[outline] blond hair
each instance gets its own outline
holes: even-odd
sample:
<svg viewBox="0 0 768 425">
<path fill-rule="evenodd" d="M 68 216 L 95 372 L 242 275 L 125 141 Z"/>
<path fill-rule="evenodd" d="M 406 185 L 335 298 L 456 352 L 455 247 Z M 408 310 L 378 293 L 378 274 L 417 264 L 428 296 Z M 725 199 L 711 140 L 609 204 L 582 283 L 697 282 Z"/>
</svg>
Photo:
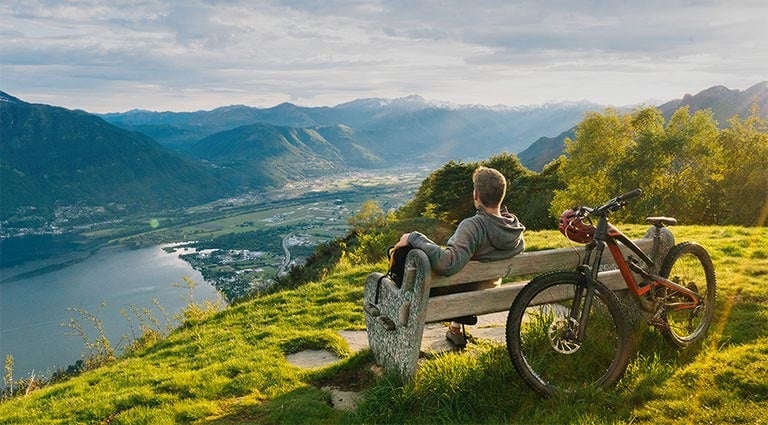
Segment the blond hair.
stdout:
<svg viewBox="0 0 768 425">
<path fill-rule="evenodd" d="M 505 197 L 507 185 L 506 179 L 502 173 L 495 169 L 481 166 L 474 171 L 473 176 L 474 189 L 477 193 L 480 201 L 486 208 L 494 208 L 499 207 Z"/>
</svg>

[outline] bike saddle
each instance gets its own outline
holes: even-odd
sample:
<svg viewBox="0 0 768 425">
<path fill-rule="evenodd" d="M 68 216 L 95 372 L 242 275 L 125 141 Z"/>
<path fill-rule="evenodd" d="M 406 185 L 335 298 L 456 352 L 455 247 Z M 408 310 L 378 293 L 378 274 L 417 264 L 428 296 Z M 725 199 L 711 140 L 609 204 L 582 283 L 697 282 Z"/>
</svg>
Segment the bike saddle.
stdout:
<svg viewBox="0 0 768 425">
<path fill-rule="evenodd" d="M 657 227 L 663 227 L 669 225 L 673 225 L 677 223 L 677 219 L 670 217 L 658 216 L 660 217 L 647 217 L 646 220 L 647 223 L 650 223 Z"/>
</svg>

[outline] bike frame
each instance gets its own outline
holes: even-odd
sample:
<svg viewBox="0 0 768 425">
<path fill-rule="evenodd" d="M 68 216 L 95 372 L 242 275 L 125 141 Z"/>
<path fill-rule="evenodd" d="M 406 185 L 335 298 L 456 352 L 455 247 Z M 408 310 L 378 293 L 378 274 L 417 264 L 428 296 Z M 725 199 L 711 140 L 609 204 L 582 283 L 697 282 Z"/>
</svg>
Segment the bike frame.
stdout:
<svg viewBox="0 0 768 425">
<path fill-rule="evenodd" d="M 695 292 L 679 284 L 661 276 L 649 273 L 636 264 L 630 265 L 625 258 L 619 247 L 618 242 L 620 242 L 641 259 L 647 266 L 652 267 L 655 263 L 641 249 L 617 228 L 608 222 L 606 214 L 600 214 L 593 242 L 587 245 L 586 254 L 580 268 L 588 278 L 590 282 L 596 281 L 599 273 L 604 251 L 607 246 L 621 274 L 622 278 L 633 295 L 639 307 L 650 313 L 656 313 L 657 307 L 655 303 L 647 301 L 643 296 L 658 287 L 664 287 L 685 296 L 688 301 L 673 304 L 674 310 L 691 309 L 698 307 L 702 301 L 700 296 Z M 591 288 L 585 299 L 585 303 L 581 315 L 585 318 L 591 304 L 593 291 Z M 633 270 L 643 276 L 645 284 L 640 285 L 632 272 Z M 659 242 L 658 233 L 654 237 L 653 245 L 655 250 Z M 630 256 L 629 261 L 633 263 L 637 260 Z M 572 316 L 575 320 L 576 311 L 572 311 Z M 575 294 L 579 297 L 584 294 Z"/>
</svg>

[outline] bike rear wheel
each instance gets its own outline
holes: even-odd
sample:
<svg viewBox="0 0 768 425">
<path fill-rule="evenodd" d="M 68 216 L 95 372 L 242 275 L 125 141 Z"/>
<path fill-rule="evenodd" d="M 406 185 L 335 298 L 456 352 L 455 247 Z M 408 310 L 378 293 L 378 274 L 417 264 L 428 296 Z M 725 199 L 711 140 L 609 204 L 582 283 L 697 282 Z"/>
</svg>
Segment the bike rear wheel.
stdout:
<svg viewBox="0 0 768 425">
<path fill-rule="evenodd" d="M 584 299 L 589 287 L 586 276 L 575 272 L 556 272 L 538 276 L 524 287 L 511 306 L 507 321 L 506 334 L 507 349 L 517 371 L 530 386 L 542 395 L 551 396 L 563 392 L 568 393 L 592 386 L 605 387 L 614 385 L 621 377 L 626 369 L 631 354 L 629 329 L 624 311 L 616 295 L 601 283 L 597 282 L 593 285 L 594 295 L 587 316 L 585 337 L 580 342 L 576 336 L 579 326 L 578 318 L 584 308 Z M 572 307 L 576 314 L 571 314 Z"/>
<path fill-rule="evenodd" d="M 694 308 L 679 308 L 682 303 L 690 302 L 689 298 L 681 294 L 665 288 L 661 290 L 661 295 L 665 303 L 664 310 L 662 331 L 668 339 L 678 346 L 683 347 L 699 342 L 704 338 L 713 318 L 715 305 L 716 285 L 716 278 L 713 263 L 707 251 L 701 246 L 693 242 L 686 242 L 677 245 L 670 250 L 662 264 L 660 275 L 699 294 L 702 300 L 702 304 Z"/>
</svg>

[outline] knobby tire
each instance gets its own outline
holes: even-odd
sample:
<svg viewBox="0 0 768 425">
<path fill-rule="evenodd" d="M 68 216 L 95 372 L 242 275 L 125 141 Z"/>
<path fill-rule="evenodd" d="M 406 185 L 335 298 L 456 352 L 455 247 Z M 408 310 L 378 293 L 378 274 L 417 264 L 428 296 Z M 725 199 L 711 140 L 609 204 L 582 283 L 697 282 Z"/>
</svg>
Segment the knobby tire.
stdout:
<svg viewBox="0 0 768 425">
<path fill-rule="evenodd" d="M 703 305 L 695 309 L 676 309 L 674 305 L 688 300 L 679 294 L 669 291 L 668 295 L 662 292 L 665 305 L 664 322 L 660 329 L 667 339 L 679 347 L 685 347 L 703 340 L 713 319 L 715 305 L 716 287 L 716 278 L 713 262 L 705 249 L 694 242 L 684 242 L 673 247 L 665 257 L 660 270 L 660 275 L 688 288 L 693 289 L 702 296 L 704 301 Z"/>
<path fill-rule="evenodd" d="M 630 330 L 623 306 L 615 294 L 599 281 L 594 283 L 595 292 L 589 313 L 585 337 L 581 343 L 572 340 L 565 329 L 574 322 L 568 318 L 575 291 L 579 288 L 587 290 L 587 277 L 574 271 L 559 271 L 538 276 L 524 287 L 511 306 L 507 320 L 506 335 L 507 348 L 515 368 L 528 385 L 544 396 L 552 396 L 562 393 L 570 393 L 591 387 L 609 387 L 615 385 L 625 371 L 631 355 Z"/>
</svg>

